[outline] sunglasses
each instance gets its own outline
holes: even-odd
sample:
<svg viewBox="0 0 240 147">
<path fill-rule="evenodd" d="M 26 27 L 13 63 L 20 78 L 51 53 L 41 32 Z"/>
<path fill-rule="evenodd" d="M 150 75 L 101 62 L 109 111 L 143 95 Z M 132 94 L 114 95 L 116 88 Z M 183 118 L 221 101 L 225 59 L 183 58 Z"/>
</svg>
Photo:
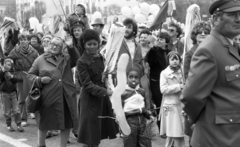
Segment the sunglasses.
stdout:
<svg viewBox="0 0 240 147">
<path fill-rule="evenodd" d="M 199 34 L 204 35 L 202 34 L 207 35 L 211 33 L 207 30 L 203 30 L 205 31 L 198 31 L 197 34 Z"/>
</svg>

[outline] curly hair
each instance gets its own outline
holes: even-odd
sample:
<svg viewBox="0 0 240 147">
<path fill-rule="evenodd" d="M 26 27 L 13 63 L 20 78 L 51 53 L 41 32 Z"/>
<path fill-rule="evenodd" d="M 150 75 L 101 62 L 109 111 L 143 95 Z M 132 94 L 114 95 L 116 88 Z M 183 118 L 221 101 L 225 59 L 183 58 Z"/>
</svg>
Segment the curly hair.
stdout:
<svg viewBox="0 0 240 147">
<path fill-rule="evenodd" d="M 138 26 L 135 20 L 134 20 L 130 18 L 126 18 L 123 22 L 123 25 L 126 26 L 130 24 L 132 24 L 133 28 L 133 35 L 135 38 L 138 32 Z"/>
<path fill-rule="evenodd" d="M 165 39 L 167 44 L 170 42 L 170 35 L 166 32 L 162 32 L 156 36 L 159 38 Z"/>
<path fill-rule="evenodd" d="M 191 38 L 193 42 L 194 46 L 197 42 L 197 39 L 196 41 L 197 36 L 199 33 L 200 32 L 205 31 L 209 34 L 211 30 L 211 26 L 208 22 L 202 21 L 200 22 L 199 22 L 196 24 L 195 25 L 193 28 L 192 32 L 191 33 Z"/>
<path fill-rule="evenodd" d="M 183 32 L 181 28 L 177 23 L 171 22 L 169 25 L 169 27 L 175 27 L 178 34 L 177 37 L 181 37 L 180 36 L 182 33 Z"/>
<path fill-rule="evenodd" d="M 147 29 L 145 29 L 141 31 L 139 35 L 139 39 L 142 34 L 152 35 L 152 33 Z"/>
<path fill-rule="evenodd" d="M 95 40 L 99 43 L 97 44 L 100 44 L 100 39 L 99 35 L 96 31 L 91 29 L 88 29 L 84 31 L 81 36 L 80 39 L 81 46 L 84 48 L 84 44 L 88 41 L 91 40 Z"/>
</svg>

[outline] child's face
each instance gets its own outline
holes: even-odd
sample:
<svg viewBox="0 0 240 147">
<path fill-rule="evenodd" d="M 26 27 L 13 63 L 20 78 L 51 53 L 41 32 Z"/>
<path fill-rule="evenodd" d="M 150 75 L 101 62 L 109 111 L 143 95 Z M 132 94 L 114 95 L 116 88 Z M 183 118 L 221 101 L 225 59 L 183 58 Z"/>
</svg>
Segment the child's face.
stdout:
<svg viewBox="0 0 240 147">
<path fill-rule="evenodd" d="M 134 88 L 139 84 L 140 80 L 139 73 L 136 71 L 130 71 L 127 78 L 128 83 L 129 87 Z"/>
<path fill-rule="evenodd" d="M 11 63 L 10 62 L 6 62 L 5 64 L 4 62 L 4 69 L 5 71 L 9 71 L 11 68 Z"/>
<path fill-rule="evenodd" d="M 169 60 L 169 64 L 174 67 L 175 67 L 179 66 L 180 62 L 177 56 L 172 56 Z"/>
<path fill-rule="evenodd" d="M 31 39 L 31 44 L 34 45 L 38 44 L 38 42 L 37 38 L 33 37 Z"/>
</svg>

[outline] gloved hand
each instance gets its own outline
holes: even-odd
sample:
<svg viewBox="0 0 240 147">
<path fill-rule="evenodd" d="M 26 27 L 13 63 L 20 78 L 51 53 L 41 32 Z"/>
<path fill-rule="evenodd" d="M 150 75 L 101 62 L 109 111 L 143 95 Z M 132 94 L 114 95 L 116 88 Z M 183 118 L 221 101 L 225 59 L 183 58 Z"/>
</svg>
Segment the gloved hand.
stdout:
<svg viewBox="0 0 240 147">
<path fill-rule="evenodd" d="M 42 77 L 41 76 L 41 81 L 43 84 L 47 84 L 50 83 L 51 79 L 52 80 L 50 77 L 46 76 Z"/>
</svg>

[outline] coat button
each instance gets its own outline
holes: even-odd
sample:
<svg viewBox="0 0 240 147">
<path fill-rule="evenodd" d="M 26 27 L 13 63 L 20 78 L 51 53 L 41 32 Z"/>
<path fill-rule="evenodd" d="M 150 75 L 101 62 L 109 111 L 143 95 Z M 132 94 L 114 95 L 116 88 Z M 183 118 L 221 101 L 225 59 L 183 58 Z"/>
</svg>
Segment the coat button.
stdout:
<svg viewBox="0 0 240 147">
<path fill-rule="evenodd" d="M 231 122 L 234 120 L 230 119 L 230 123 Z"/>
<path fill-rule="evenodd" d="M 236 77 L 239 77 L 239 75 L 236 75 Z"/>
<path fill-rule="evenodd" d="M 61 82 L 61 79 L 59 79 L 59 82 Z"/>
</svg>

